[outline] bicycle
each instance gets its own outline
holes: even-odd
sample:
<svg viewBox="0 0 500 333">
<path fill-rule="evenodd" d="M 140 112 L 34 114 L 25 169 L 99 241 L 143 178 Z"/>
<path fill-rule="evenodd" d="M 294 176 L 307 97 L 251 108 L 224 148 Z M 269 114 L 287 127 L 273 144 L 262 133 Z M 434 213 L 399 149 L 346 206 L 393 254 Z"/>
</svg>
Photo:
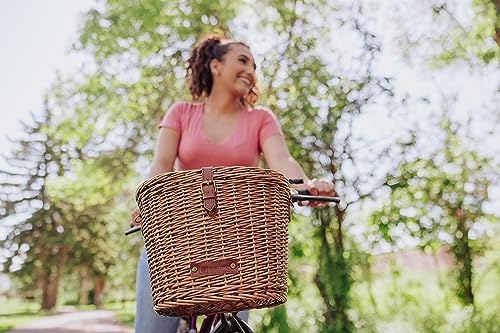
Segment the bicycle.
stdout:
<svg viewBox="0 0 500 333">
<path fill-rule="evenodd" d="M 227 211 L 227 205 L 224 207 L 224 200 L 231 200 L 235 201 L 246 200 L 245 205 L 249 206 L 249 216 L 253 214 L 251 204 L 263 215 L 272 215 L 275 219 L 278 212 L 282 223 L 289 223 L 291 207 L 295 202 L 304 201 L 317 201 L 339 203 L 339 197 L 330 197 L 312 196 L 306 191 L 290 192 L 290 184 L 302 184 L 303 180 L 293 179 L 283 179 L 284 176 L 274 171 L 266 169 L 239 167 L 214 168 L 216 171 L 225 172 L 224 176 L 217 180 L 213 170 L 202 169 L 203 179 L 201 183 L 201 191 L 199 195 L 203 203 L 205 214 L 203 218 L 207 220 L 213 219 L 218 215 L 224 215 Z M 252 333 L 250 327 L 236 315 L 237 311 L 251 308 L 268 307 L 286 302 L 286 265 L 287 255 L 277 251 L 278 255 L 275 260 L 285 260 L 284 279 L 283 278 L 283 266 L 275 270 L 281 270 L 281 274 L 268 280 L 278 280 L 278 284 L 272 281 L 270 285 L 265 285 L 265 289 L 274 290 L 270 300 L 259 294 L 259 299 L 248 303 L 235 301 L 234 292 L 221 301 L 213 301 L 209 304 L 200 305 L 204 301 L 199 299 L 181 299 L 186 294 L 184 289 L 179 301 L 177 298 L 165 306 L 161 305 L 155 305 L 155 311 L 162 314 L 184 317 L 188 325 L 189 333 Z M 188 268 L 190 274 L 203 281 L 209 280 L 211 275 L 217 274 L 222 276 L 236 273 L 239 264 L 243 272 L 245 259 L 239 262 L 224 259 L 202 263 L 198 266 L 191 263 Z M 162 181 L 169 177 L 165 176 L 159 182 L 151 181 L 144 186 L 139 187 L 136 196 L 139 205 L 144 205 L 146 210 L 153 207 L 156 213 L 150 215 L 150 219 L 156 219 L 160 211 L 158 205 L 149 206 L 145 205 L 145 201 L 150 205 L 154 199 L 165 201 Z M 267 193 L 260 193 L 264 196 L 280 202 L 276 206 L 278 210 L 267 209 L 263 210 L 258 206 L 266 201 L 260 198 L 254 198 L 259 201 L 255 204 L 252 199 L 247 199 L 248 193 L 241 199 L 235 199 L 230 196 L 226 196 L 226 192 L 239 191 L 237 187 L 242 185 L 250 187 L 250 197 L 253 193 L 252 190 L 266 188 Z M 172 191 L 178 191 L 179 186 L 185 186 L 188 190 L 179 192 L 191 194 L 192 189 L 196 187 L 191 180 L 184 181 L 189 176 L 199 176 L 200 172 L 195 172 L 179 174 L 179 179 L 167 179 L 173 184 Z M 272 251 L 276 247 L 286 248 L 286 236 L 284 239 L 282 231 L 273 229 L 268 236 L 265 232 L 263 237 L 278 239 L 278 244 L 271 243 Z M 147 229 L 149 225 L 145 226 L 143 233 L 146 243 L 153 251 L 152 242 L 156 245 L 166 240 L 151 239 L 158 236 L 158 230 L 152 231 Z M 152 289 L 157 288 L 164 292 L 161 288 L 165 282 L 161 278 L 154 281 L 152 276 Z M 196 328 L 197 315 L 209 313 L 203 320 L 199 332 Z M 182 212 L 195 210 L 191 206 L 187 207 L 184 203 L 177 203 L 178 199 L 171 201 L 173 205 L 183 205 Z M 129 229 L 124 233 L 128 235 L 142 229 L 140 225 Z M 150 270 L 150 276 L 164 263 L 159 264 L 153 260 L 154 269 Z M 137 223 L 143 219 L 142 214 L 136 218 Z M 174 226 L 171 230 L 178 233 L 178 226 Z M 174 214 L 169 214 L 170 218 L 180 219 Z M 218 212 L 217 200 L 221 200 L 220 209 Z M 180 316 L 176 314 L 189 314 L 186 316 Z M 278 184 L 274 178 L 280 178 Z M 201 214 L 197 213 L 192 213 L 197 217 Z M 181 221 L 190 221 L 182 217 Z M 213 298 L 212 293 L 206 298 Z M 159 197 L 156 191 L 162 192 Z M 287 201 L 289 209 L 285 209 L 286 205 Z M 262 186 L 261 182 L 270 187 Z M 265 216 L 260 219 L 270 219 Z M 185 197 L 185 201 L 192 200 Z M 235 208 L 235 212 L 242 210 Z M 284 291 L 281 285 L 285 284 Z M 186 283 L 182 281 L 175 284 Z M 245 174 L 243 178 L 240 174 Z M 259 247 L 254 244 L 254 248 Z M 238 256 L 243 256 L 240 252 Z M 218 288 L 222 290 L 224 286 Z M 281 236 L 277 235 L 281 232 Z"/>
</svg>

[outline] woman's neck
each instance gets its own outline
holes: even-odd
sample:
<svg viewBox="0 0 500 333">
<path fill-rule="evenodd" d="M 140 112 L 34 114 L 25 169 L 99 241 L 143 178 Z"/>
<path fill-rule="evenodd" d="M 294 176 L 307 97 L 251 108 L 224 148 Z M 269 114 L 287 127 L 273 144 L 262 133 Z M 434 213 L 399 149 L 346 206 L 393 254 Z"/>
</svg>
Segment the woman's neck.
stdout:
<svg viewBox="0 0 500 333">
<path fill-rule="evenodd" d="M 211 95 L 206 98 L 205 103 L 205 111 L 212 114 L 217 114 L 221 115 L 226 114 L 231 114 L 235 113 L 239 111 L 241 107 L 241 103 L 239 99 L 235 99 L 234 96 L 227 94 L 222 94 L 212 91 Z"/>
</svg>

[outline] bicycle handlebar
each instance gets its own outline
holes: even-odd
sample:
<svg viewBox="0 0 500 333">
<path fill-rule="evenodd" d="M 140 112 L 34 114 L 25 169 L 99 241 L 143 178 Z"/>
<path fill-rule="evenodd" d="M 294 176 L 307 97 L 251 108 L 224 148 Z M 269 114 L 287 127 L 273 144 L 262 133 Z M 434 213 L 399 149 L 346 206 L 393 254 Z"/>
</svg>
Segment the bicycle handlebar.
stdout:
<svg viewBox="0 0 500 333">
<path fill-rule="evenodd" d="M 292 194 L 291 197 L 292 202 L 305 201 L 328 202 L 339 203 L 341 198 L 335 197 L 323 196 L 319 196 L 311 195 L 308 190 L 299 190 L 296 194 Z M 141 226 L 134 226 L 125 231 L 124 234 L 128 236 L 129 235 L 138 231 L 141 230 Z M 303 184 L 303 179 L 289 179 L 290 184 Z"/>
<path fill-rule="evenodd" d="M 140 230 L 141 230 L 141 226 L 135 226 L 133 227 L 132 227 L 128 229 L 123 233 L 127 236 Z"/>
<path fill-rule="evenodd" d="M 319 196 L 311 195 L 309 191 L 307 190 L 302 190 L 297 192 L 299 193 L 297 194 L 292 194 L 291 196 L 292 202 L 303 201 L 329 202 L 338 203 L 340 202 L 340 198 L 336 197 L 323 196 Z"/>
</svg>

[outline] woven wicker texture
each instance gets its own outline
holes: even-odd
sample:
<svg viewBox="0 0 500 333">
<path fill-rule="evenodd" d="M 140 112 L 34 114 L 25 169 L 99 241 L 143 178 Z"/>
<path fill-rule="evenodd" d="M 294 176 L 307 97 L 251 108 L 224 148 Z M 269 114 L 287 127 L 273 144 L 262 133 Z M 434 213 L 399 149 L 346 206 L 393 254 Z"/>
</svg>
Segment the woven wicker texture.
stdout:
<svg viewBox="0 0 500 333">
<path fill-rule="evenodd" d="M 247 167 L 213 167 L 213 179 L 216 187 L 217 213 L 212 218 L 203 207 L 202 180 L 202 170 L 179 171 L 157 175 L 141 184 L 136 193 L 136 200 L 141 211 L 142 229 L 147 253 L 155 311 L 161 315 L 174 316 L 185 316 L 237 311 L 248 309 L 274 306 L 286 302 L 287 280 L 287 246 L 291 204 L 289 180 L 283 175 L 273 170 Z M 193 264 L 220 262 L 232 258 L 235 271 L 204 276 L 193 276 Z"/>
</svg>

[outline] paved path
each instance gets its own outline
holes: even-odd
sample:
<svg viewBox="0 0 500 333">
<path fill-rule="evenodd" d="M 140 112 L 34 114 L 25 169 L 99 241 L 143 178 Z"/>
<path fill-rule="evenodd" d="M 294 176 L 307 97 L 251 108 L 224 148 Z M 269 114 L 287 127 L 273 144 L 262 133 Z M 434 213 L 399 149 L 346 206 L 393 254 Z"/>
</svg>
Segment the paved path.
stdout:
<svg viewBox="0 0 500 333">
<path fill-rule="evenodd" d="M 103 310 L 91 310 L 87 311 L 67 311 L 35 320 L 7 333 L 60 333 L 64 332 L 71 333 L 84 333 L 88 332 L 99 333 L 132 333 L 134 329 L 119 324 L 112 312 Z"/>
</svg>

